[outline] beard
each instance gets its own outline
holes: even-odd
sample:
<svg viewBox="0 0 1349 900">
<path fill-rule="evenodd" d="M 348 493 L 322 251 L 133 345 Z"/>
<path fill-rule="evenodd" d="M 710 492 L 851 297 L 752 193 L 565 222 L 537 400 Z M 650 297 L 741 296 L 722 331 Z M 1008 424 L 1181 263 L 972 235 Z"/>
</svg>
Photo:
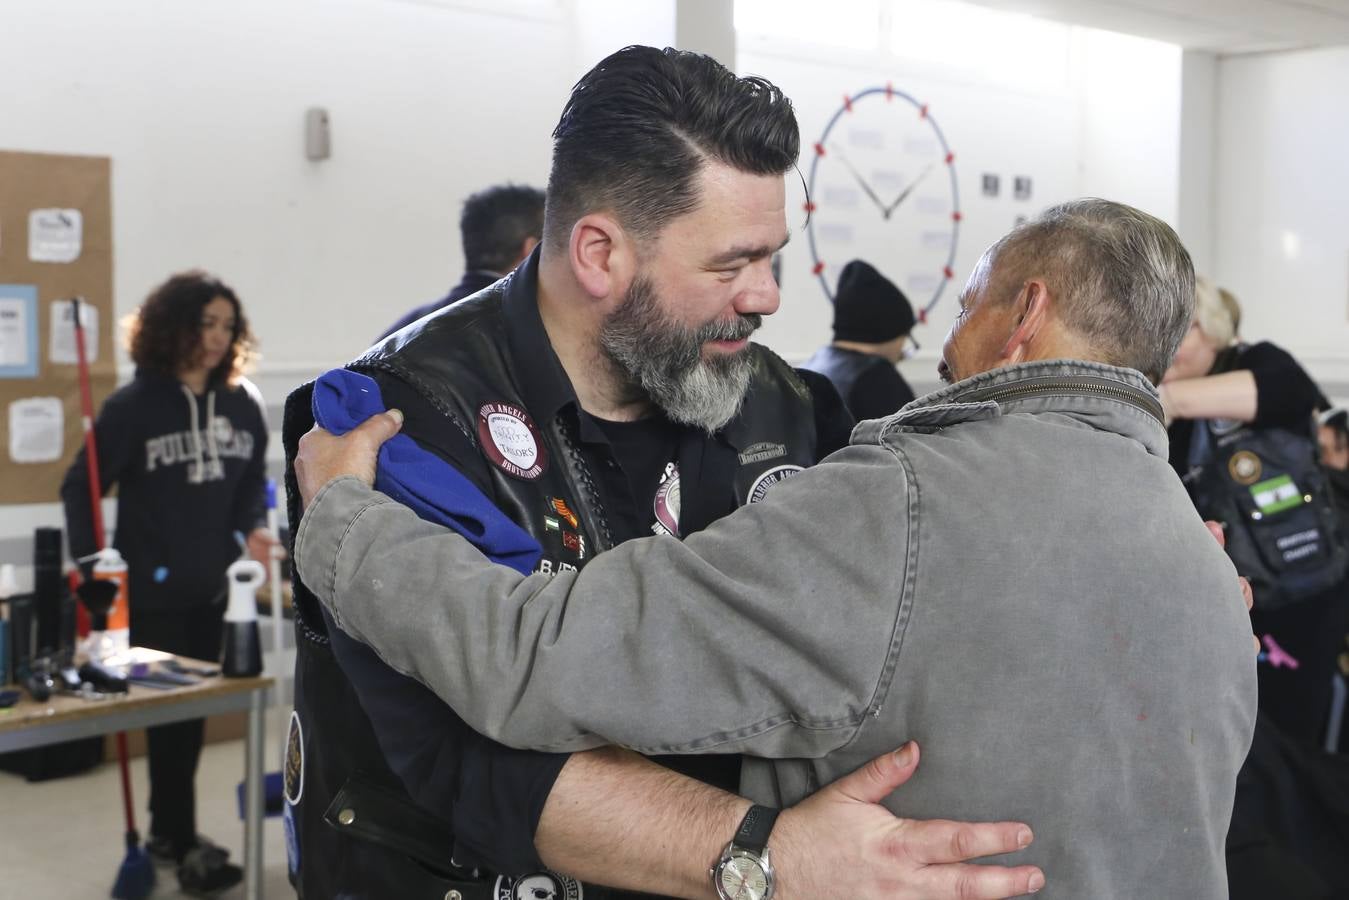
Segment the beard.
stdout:
<svg viewBox="0 0 1349 900">
<path fill-rule="evenodd" d="M 662 308 L 651 281 L 640 275 L 633 283 L 622 303 L 602 324 L 598 341 L 605 357 L 674 422 L 699 428 L 710 434 L 724 426 L 738 413 L 747 392 L 753 363 L 748 350 L 703 359 L 702 348 L 707 341 L 747 339 L 760 325 L 763 317 L 757 314 L 740 315 L 732 321 L 713 321 L 693 330 L 672 319 Z"/>
</svg>

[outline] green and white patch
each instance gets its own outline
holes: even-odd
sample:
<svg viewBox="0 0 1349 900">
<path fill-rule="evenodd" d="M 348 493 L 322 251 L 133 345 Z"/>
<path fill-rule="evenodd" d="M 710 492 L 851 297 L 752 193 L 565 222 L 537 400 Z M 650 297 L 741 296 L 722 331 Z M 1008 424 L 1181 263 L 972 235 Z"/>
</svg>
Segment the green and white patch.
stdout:
<svg viewBox="0 0 1349 900">
<path fill-rule="evenodd" d="M 1249 489 L 1256 506 L 1263 515 L 1270 515 L 1302 505 L 1304 501 L 1302 493 L 1289 475 L 1283 475 L 1252 485 Z"/>
</svg>

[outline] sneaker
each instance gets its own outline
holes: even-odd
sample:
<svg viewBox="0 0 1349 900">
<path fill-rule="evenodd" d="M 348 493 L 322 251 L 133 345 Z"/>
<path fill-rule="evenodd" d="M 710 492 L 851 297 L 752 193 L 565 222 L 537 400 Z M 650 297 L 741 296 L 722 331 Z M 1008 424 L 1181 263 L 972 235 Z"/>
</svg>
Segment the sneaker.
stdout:
<svg viewBox="0 0 1349 900">
<path fill-rule="evenodd" d="M 200 849 L 205 859 L 215 863 L 223 863 L 228 859 L 230 852 L 228 849 L 221 847 L 206 837 L 201 835 L 196 835 L 196 848 Z"/>
<path fill-rule="evenodd" d="M 181 863 L 183 855 L 176 852 L 174 840 L 166 836 L 150 836 L 144 845 L 148 854 L 156 865 L 165 866 L 176 866 Z M 208 838 L 198 834 L 195 838 L 195 846 L 202 848 L 204 854 L 208 859 L 224 861 L 229 858 L 229 850 L 218 846 Z"/>
<path fill-rule="evenodd" d="M 145 842 L 145 848 L 153 863 L 158 866 L 176 866 L 178 861 L 173 842 L 170 838 L 162 836 L 152 836 Z"/>
<path fill-rule="evenodd" d="M 243 877 L 242 869 L 227 862 L 229 852 L 200 837 L 198 845 L 187 852 L 177 870 L 177 875 L 181 891 L 191 896 L 210 897 L 241 882 Z"/>
</svg>

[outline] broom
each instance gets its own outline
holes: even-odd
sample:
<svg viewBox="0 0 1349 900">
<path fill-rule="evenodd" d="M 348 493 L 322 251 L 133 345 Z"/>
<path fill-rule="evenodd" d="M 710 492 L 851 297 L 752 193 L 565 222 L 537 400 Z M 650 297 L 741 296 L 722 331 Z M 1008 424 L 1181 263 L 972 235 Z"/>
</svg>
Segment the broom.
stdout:
<svg viewBox="0 0 1349 900">
<path fill-rule="evenodd" d="M 153 862 L 140 844 L 140 838 L 135 826 L 134 807 L 128 760 L 129 756 L 125 732 L 117 732 L 116 739 L 126 829 L 125 833 L 126 855 L 119 868 L 110 896 L 116 900 L 142 900 L 150 895 L 155 882 L 155 873 Z M 75 297 L 72 302 L 81 399 L 82 423 L 92 507 L 92 521 L 95 543 L 101 550 L 105 545 L 105 535 L 101 507 L 101 484 L 93 425 L 93 408 L 89 368 L 86 353 L 84 333 L 81 318 L 81 300 Z"/>
</svg>

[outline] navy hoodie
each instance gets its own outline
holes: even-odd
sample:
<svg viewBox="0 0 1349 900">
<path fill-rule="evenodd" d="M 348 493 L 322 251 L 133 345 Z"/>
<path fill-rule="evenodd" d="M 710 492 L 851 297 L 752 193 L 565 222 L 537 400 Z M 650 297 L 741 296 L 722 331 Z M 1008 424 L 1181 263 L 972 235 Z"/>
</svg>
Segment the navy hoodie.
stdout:
<svg viewBox="0 0 1349 900">
<path fill-rule="evenodd" d="M 262 403 L 256 387 L 245 379 L 235 386 L 212 384 L 203 396 L 195 396 L 176 378 L 140 370 L 132 381 L 109 396 L 94 423 L 102 494 L 119 487 L 114 545 L 128 563 L 131 611 L 165 611 L 209 604 L 221 598 L 226 590 L 225 569 L 242 554 L 235 536 L 265 524 L 265 461 L 267 434 Z M 85 450 L 81 448 L 61 486 L 71 554 L 78 559 L 95 552 Z"/>
</svg>

